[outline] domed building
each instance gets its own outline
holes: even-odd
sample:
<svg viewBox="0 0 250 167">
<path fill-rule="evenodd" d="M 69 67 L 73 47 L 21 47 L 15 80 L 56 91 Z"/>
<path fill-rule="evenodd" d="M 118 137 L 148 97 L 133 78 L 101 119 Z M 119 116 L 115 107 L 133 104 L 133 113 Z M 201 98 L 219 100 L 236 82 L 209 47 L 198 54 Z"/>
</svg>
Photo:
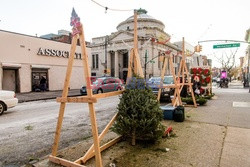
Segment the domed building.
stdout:
<svg viewBox="0 0 250 167">
<path fill-rule="evenodd" d="M 106 71 L 110 76 L 118 77 L 125 80 L 127 75 L 128 67 L 128 62 L 131 48 L 133 48 L 134 36 L 134 16 L 132 16 L 127 19 L 123 21 L 116 27 L 117 30 L 118 31 L 106 36 L 98 37 L 92 39 L 92 44 L 91 49 L 92 55 L 92 76 L 102 76 Z M 166 51 L 171 50 L 174 55 L 177 55 L 177 52 L 182 51 L 176 45 L 169 43 L 170 35 L 164 31 L 165 25 L 160 21 L 147 14 L 147 10 L 142 9 L 137 10 L 138 15 L 137 19 L 138 39 L 138 50 L 144 73 L 145 73 L 147 78 L 151 76 L 160 76 L 161 66 L 162 68 L 162 62 L 160 62 L 159 55 L 166 52 Z M 169 65 L 166 70 L 166 74 L 170 74 Z M 179 62 L 178 57 L 174 58 L 174 63 Z M 175 65 L 175 70 L 177 70 L 178 65 Z"/>
</svg>

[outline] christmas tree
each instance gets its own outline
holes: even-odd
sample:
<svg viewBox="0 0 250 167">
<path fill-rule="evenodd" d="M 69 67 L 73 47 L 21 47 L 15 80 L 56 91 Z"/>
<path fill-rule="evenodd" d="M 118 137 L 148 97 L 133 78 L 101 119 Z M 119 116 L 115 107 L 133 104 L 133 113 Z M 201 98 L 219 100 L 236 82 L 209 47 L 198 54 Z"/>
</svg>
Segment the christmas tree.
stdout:
<svg viewBox="0 0 250 167">
<path fill-rule="evenodd" d="M 151 89 L 147 86 L 144 79 L 138 77 L 134 77 L 129 80 L 126 89 L 120 98 L 120 102 L 118 105 L 118 116 L 114 125 L 113 130 L 117 133 L 121 135 L 126 138 L 132 138 L 132 145 L 135 145 L 135 139 L 142 140 L 148 140 L 155 141 L 162 136 L 164 128 L 160 121 L 163 119 L 163 113 L 158 102 L 156 97 L 153 93 Z"/>
</svg>

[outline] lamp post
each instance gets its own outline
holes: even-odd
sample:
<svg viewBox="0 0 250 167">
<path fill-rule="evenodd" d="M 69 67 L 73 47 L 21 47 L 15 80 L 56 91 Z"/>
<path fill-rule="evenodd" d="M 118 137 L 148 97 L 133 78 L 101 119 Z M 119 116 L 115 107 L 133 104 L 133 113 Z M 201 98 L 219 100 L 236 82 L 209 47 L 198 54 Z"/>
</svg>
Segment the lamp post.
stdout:
<svg viewBox="0 0 250 167">
<path fill-rule="evenodd" d="M 107 50 L 108 38 L 108 34 L 105 38 L 105 68 L 107 71 Z"/>
<path fill-rule="evenodd" d="M 249 88 L 249 94 L 250 92 L 250 80 L 249 82 L 250 74 L 250 46 L 248 43 L 248 59 L 247 72 L 247 80 Z"/>
</svg>

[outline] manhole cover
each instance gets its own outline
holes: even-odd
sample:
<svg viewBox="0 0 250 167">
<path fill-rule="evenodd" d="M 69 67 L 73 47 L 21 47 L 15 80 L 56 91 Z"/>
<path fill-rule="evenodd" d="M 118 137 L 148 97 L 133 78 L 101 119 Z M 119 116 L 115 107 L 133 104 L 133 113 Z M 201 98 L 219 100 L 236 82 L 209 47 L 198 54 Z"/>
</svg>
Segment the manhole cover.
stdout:
<svg viewBox="0 0 250 167">
<path fill-rule="evenodd" d="M 233 102 L 233 107 L 250 107 L 250 102 Z"/>
</svg>

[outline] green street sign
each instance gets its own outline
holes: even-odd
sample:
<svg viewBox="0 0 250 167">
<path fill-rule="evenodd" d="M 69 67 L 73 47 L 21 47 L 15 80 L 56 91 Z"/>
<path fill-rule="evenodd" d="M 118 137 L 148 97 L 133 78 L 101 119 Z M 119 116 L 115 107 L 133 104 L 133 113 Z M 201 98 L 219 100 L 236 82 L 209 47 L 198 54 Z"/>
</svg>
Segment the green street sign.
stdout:
<svg viewBox="0 0 250 167">
<path fill-rule="evenodd" d="M 240 43 L 233 43 L 229 44 L 225 44 L 213 45 L 213 49 L 227 48 L 236 47 L 240 47 Z"/>
</svg>

